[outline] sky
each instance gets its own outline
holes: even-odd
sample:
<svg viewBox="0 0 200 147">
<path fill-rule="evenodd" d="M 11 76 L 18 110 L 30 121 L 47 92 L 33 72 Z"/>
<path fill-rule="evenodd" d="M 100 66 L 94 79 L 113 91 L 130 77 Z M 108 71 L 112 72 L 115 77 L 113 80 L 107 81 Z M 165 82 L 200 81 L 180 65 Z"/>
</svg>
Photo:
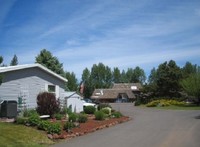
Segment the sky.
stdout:
<svg viewBox="0 0 200 147">
<path fill-rule="evenodd" d="M 86 67 L 91 69 L 92 65 L 100 62 L 112 68 L 117 67 L 122 70 L 127 70 L 127 68 L 134 68 L 137 66 L 141 67 L 145 72 L 148 75 L 153 67 L 157 68 L 160 63 L 171 60 L 176 61 L 177 65 L 181 67 L 188 61 L 194 64 L 200 65 L 200 0 L 36 0 L 0 0 L 0 54 L 4 59 L 4 64 L 9 65 L 15 53 L 17 55 L 19 64 L 31 64 L 35 62 L 35 57 L 39 54 L 42 49 L 46 49 L 56 56 L 63 65 L 65 71 L 74 72 L 80 80 L 82 72 Z"/>
</svg>

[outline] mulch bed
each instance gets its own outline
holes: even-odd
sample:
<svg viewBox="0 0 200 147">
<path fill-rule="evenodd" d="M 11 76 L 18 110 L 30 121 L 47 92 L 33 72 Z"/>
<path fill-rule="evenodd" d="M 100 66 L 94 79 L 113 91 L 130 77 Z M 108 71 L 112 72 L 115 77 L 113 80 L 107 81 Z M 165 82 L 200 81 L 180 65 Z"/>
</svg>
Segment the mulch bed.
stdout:
<svg viewBox="0 0 200 147">
<path fill-rule="evenodd" d="M 74 128 L 69 132 L 67 132 L 63 130 L 61 134 L 60 135 L 54 134 L 55 135 L 48 134 L 48 137 L 51 139 L 70 139 L 75 137 L 84 135 L 90 133 L 95 132 L 95 131 L 110 127 L 118 124 L 121 123 L 129 121 L 130 119 L 129 117 L 123 116 L 124 117 L 116 118 L 112 118 L 107 120 L 99 121 L 94 119 L 93 117 L 89 118 L 87 122 L 85 123 L 80 123 L 80 125 L 78 127 Z M 64 121 L 63 123 L 65 123 Z"/>
</svg>

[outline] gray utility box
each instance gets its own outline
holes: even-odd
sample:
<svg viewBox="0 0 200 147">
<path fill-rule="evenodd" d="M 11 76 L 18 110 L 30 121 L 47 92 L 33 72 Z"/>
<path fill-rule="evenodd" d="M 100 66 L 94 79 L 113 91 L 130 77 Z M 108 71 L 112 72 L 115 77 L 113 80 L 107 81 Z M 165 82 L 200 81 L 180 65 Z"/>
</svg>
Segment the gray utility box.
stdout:
<svg viewBox="0 0 200 147">
<path fill-rule="evenodd" d="M 0 110 L 1 108 L 0 113 L 0 117 L 13 118 L 15 118 L 17 115 L 17 102 L 15 101 L 3 101 L 3 103 L 1 103 Z"/>
</svg>

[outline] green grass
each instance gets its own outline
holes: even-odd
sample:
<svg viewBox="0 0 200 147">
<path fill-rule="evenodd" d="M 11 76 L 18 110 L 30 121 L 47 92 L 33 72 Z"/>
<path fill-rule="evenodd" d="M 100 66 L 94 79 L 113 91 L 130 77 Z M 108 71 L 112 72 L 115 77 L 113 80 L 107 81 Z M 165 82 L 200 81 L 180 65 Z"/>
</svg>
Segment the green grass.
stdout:
<svg viewBox="0 0 200 147">
<path fill-rule="evenodd" d="M 168 110 L 200 110 L 200 106 L 196 106 L 190 105 L 181 106 L 169 105 L 171 106 L 161 107 L 151 107 L 154 108 Z"/>
<path fill-rule="evenodd" d="M 40 131 L 33 128 L 24 126 L 22 125 L 18 125 L 11 123 L 4 123 L 0 122 L 0 146 L 3 147 L 44 147 L 53 144 L 54 142 L 47 138 L 47 136 L 45 132 Z"/>
</svg>

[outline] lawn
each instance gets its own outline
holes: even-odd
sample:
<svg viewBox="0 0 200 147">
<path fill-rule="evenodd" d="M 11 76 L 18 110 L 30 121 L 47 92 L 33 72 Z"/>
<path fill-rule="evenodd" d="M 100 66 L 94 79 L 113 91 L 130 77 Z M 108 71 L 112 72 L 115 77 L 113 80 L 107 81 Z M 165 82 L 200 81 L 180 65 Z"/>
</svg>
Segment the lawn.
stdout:
<svg viewBox="0 0 200 147">
<path fill-rule="evenodd" d="M 13 147 L 44 147 L 54 143 L 54 142 L 48 139 L 46 133 L 35 129 L 30 127 L 27 127 L 22 125 L 18 125 L 11 123 L 4 123 L 0 122 L 0 146 Z"/>
</svg>

